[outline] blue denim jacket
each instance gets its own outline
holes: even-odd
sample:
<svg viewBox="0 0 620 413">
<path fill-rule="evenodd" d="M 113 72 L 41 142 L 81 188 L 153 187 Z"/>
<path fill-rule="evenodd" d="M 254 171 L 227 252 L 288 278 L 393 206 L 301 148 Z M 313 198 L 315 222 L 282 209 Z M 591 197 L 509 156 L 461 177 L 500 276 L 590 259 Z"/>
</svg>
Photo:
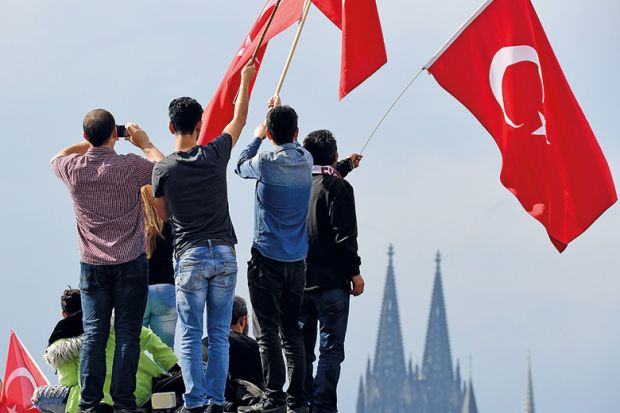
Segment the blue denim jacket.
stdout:
<svg viewBox="0 0 620 413">
<path fill-rule="evenodd" d="M 263 256 L 279 261 L 292 262 L 305 259 L 308 248 L 306 222 L 312 183 L 312 156 L 296 142 L 284 144 L 275 148 L 274 152 L 266 152 L 256 155 L 263 140 L 255 138 L 241 154 L 236 171 L 241 178 L 258 180 L 255 195 L 255 227 L 253 245 Z"/>
</svg>

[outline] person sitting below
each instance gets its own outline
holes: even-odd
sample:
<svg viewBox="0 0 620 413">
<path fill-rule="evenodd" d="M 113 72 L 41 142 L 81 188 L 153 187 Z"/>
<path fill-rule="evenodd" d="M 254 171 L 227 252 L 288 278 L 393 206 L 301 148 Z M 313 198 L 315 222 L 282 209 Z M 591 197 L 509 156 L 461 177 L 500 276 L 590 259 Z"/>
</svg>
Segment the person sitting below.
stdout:
<svg viewBox="0 0 620 413">
<path fill-rule="evenodd" d="M 258 343 L 248 335 L 249 329 L 247 302 L 241 297 L 235 296 L 233 305 L 229 339 L 229 363 L 228 378 L 225 395 L 226 400 L 225 411 L 236 411 L 237 406 L 251 404 L 254 398 L 256 403 L 262 399 L 264 386 L 261 361 Z M 206 364 L 208 356 L 208 337 L 204 337 L 202 343 L 203 360 Z"/>
<path fill-rule="evenodd" d="M 76 413 L 79 408 L 81 387 L 80 366 L 80 354 L 83 342 L 83 331 L 80 290 L 70 288 L 65 290 L 61 298 L 62 314 L 63 318 L 56 326 L 48 342 L 48 346 L 44 357 L 47 363 L 55 369 L 58 379 L 59 385 L 51 386 L 43 386 L 36 389 L 33 395 L 33 405 L 42 412 L 61 413 Z M 161 339 L 148 328 L 142 327 L 140 338 L 140 355 L 136 378 L 136 389 L 134 394 L 138 406 L 143 406 L 149 404 L 152 392 L 153 379 L 162 375 L 167 371 L 175 371 L 179 369 L 176 355 Z M 112 412 L 113 401 L 110 392 L 115 345 L 115 331 L 111 328 L 105 352 L 106 358 L 106 374 L 103 391 L 103 399 L 99 406 L 98 412 Z M 146 352 L 150 354 L 152 358 L 148 356 Z"/>
</svg>

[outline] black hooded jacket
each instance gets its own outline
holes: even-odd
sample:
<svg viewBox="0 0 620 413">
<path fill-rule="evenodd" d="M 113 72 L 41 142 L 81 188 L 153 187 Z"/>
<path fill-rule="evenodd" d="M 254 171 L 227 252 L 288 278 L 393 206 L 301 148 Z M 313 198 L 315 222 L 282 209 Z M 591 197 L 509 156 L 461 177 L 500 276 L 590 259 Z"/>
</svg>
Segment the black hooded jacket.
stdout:
<svg viewBox="0 0 620 413">
<path fill-rule="evenodd" d="M 309 250 L 306 260 L 306 292 L 333 289 L 351 289 L 351 277 L 358 275 L 360 271 L 361 260 L 358 254 L 356 213 L 353 187 L 343 178 L 326 174 L 314 174 L 307 222 Z M 353 167 L 348 159 L 337 164 L 336 169 L 344 178 Z"/>
</svg>

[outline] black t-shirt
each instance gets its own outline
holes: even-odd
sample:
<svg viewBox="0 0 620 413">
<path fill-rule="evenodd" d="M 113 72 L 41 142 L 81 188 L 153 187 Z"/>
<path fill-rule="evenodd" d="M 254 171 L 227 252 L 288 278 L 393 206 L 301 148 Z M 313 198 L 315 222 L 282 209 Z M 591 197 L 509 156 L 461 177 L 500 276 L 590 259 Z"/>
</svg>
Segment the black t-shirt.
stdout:
<svg viewBox="0 0 620 413">
<path fill-rule="evenodd" d="M 173 246 L 173 237 L 171 223 L 168 221 L 164 223 L 161 236 L 158 236 L 156 240 L 155 247 L 148 261 L 149 275 L 149 285 L 162 284 L 174 284 Z"/>
<path fill-rule="evenodd" d="M 152 180 L 154 197 L 165 196 L 170 213 L 174 236 L 175 255 L 180 256 L 187 248 L 207 245 L 207 240 L 219 240 L 235 245 L 237 241 L 229 213 L 226 170 L 232 148 L 232 137 L 224 133 L 205 146 L 199 145 L 187 152 L 174 152 L 155 165 Z"/>
<path fill-rule="evenodd" d="M 264 387 L 259 347 L 257 341 L 246 335 L 231 330 L 229 338 L 229 375 L 230 379 L 238 379 L 247 381 L 262 389 Z M 207 362 L 208 342 L 208 337 L 202 338 L 203 361 Z"/>
</svg>

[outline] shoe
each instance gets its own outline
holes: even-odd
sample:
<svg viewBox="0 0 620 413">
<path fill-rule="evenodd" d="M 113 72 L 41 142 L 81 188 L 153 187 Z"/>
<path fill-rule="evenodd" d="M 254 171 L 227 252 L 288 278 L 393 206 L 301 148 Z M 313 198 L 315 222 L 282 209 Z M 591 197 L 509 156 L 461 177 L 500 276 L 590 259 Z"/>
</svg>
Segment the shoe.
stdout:
<svg viewBox="0 0 620 413">
<path fill-rule="evenodd" d="M 218 405 L 212 404 L 207 406 L 205 413 L 224 413 L 224 409 L 222 405 Z"/>
<path fill-rule="evenodd" d="M 292 408 L 288 407 L 287 409 L 287 413 L 309 413 L 310 411 L 308 406 L 301 406 L 303 407 Z"/>
<path fill-rule="evenodd" d="M 202 407 L 191 408 L 189 409 L 184 406 L 182 406 L 178 409 L 177 409 L 175 413 L 205 413 L 205 408 L 204 406 Z"/>
<path fill-rule="evenodd" d="M 240 413 L 252 412 L 253 413 L 287 413 L 287 408 L 285 403 L 278 404 L 268 399 L 264 400 L 251 406 L 240 406 L 237 411 Z"/>
</svg>

